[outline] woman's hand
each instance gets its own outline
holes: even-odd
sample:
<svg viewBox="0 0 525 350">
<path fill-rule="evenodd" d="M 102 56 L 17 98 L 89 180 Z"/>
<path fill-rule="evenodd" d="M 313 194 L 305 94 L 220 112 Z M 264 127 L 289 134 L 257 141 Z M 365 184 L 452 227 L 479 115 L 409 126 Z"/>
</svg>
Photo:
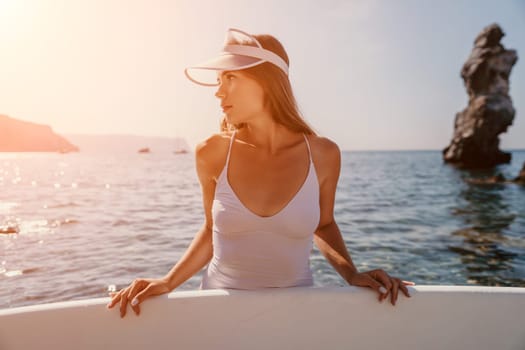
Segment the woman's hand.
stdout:
<svg viewBox="0 0 525 350">
<path fill-rule="evenodd" d="M 112 299 L 107 305 L 107 308 L 112 308 L 120 301 L 120 312 L 121 318 L 125 316 L 128 302 L 130 302 L 131 307 L 138 317 L 140 313 L 140 303 L 149 297 L 159 295 L 170 292 L 168 284 L 164 279 L 136 279 L 128 287 L 117 292 L 109 293 Z"/>
<path fill-rule="evenodd" d="M 375 290 L 379 293 L 379 300 L 380 302 L 387 298 L 390 293 L 392 305 L 395 305 L 398 297 L 399 290 L 401 290 L 405 296 L 410 297 L 410 295 L 406 286 L 408 285 L 412 286 L 416 283 L 401 280 L 401 279 L 389 276 L 386 272 L 381 269 L 378 269 L 360 273 L 356 273 L 350 278 L 349 283 L 353 285 L 364 287 L 369 287 Z"/>
</svg>

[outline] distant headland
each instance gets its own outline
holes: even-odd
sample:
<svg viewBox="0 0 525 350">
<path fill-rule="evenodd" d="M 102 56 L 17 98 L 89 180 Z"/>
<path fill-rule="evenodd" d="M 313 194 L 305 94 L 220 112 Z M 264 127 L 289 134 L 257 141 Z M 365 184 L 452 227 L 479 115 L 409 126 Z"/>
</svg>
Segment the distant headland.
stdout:
<svg viewBox="0 0 525 350">
<path fill-rule="evenodd" d="M 55 133 L 50 126 L 15 119 L 5 115 L 0 115 L 0 152 L 58 152 L 63 153 L 74 152 L 78 152 L 79 148 L 71 143 L 63 137 Z"/>
</svg>

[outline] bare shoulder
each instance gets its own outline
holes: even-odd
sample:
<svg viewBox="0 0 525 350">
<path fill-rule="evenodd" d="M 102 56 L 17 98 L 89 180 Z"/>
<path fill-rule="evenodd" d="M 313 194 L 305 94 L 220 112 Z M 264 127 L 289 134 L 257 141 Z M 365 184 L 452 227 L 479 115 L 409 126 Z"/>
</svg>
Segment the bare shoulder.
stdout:
<svg viewBox="0 0 525 350">
<path fill-rule="evenodd" d="M 314 135 L 310 135 L 308 138 L 310 142 L 314 162 L 321 163 L 325 166 L 336 165 L 332 162 L 339 162 L 340 156 L 340 150 L 338 145 L 333 141 L 328 138 Z"/>
<path fill-rule="evenodd" d="M 219 134 L 214 134 L 198 144 L 197 143 L 196 150 L 196 156 L 201 157 L 206 157 L 213 153 L 219 149 L 229 145 L 230 138 L 232 133 L 217 133 Z"/>
<path fill-rule="evenodd" d="M 326 181 L 333 182 L 337 182 L 340 170 L 341 154 L 339 146 L 333 141 L 325 137 L 310 135 L 308 139 L 310 143 L 313 161 L 318 177 L 320 183 L 322 184 Z"/>
<path fill-rule="evenodd" d="M 220 173 L 225 163 L 229 146 L 231 136 L 231 132 L 226 133 L 221 133 L 212 135 L 205 140 L 197 144 L 195 151 L 197 167 L 198 172 L 206 172 L 211 177 L 217 177 Z"/>
</svg>

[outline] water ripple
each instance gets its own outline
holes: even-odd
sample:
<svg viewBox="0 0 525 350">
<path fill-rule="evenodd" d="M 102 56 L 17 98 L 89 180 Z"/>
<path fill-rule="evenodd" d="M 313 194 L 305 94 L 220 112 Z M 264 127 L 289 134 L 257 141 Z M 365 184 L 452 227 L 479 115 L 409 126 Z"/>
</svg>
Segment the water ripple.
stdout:
<svg viewBox="0 0 525 350">
<path fill-rule="evenodd" d="M 58 154 L 18 154 L 0 155 L 0 230 L 7 227 L 18 233 L 0 234 L 0 308 L 46 302 L 106 296 L 109 285 L 119 289 L 138 277 L 161 277 L 179 260 L 203 222 L 203 210 L 192 156 L 176 157 L 154 154 L 144 157 L 133 154 L 122 155 L 77 153 L 65 156 Z M 394 275 L 423 284 L 467 284 L 525 286 L 525 188 L 513 185 L 483 186 L 468 185 L 464 178 L 491 176 L 492 172 L 471 172 L 458 170 L 442 164 L 440 152 L 344 152 L 335 208 L 335 216 L 356 265 L 360 270 L 383 268 Z M 344 281 L 314 248 L 311 264 L 316 286 L 343 285 Z M 525 160 L 525 151 L 513 152 L 513 163 L 494 169 L 509 178 L 515 175 Z M 201 272 L 179 287 L 184 290 L 199 288 Z"/>
</svg>

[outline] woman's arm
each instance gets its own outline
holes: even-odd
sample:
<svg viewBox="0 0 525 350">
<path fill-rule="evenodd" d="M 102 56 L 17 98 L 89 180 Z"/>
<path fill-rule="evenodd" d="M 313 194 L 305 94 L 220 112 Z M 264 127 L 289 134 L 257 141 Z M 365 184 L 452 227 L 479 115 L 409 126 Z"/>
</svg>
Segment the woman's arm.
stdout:
<svg viewBox="0 0 525 350">
<path fill-rule="evenodd" d="M 396 302 L 399 288 L 406 296 L 410 296 L 406 287 L 414 283 L 402 281 L 396 278 L 390 277 L 387 273 L 380 269 L 359 273 L 353 263 L 334 217 L 334 211 L 335 195 L 340 172 L 341 162 L 340 151 L 337 145 L 328 139 L 317 138 L 315 153 L 319 154 L 316 158 L 316 168 L 320 185 L 320 223 L 315 233 L 314 240 L 320 251 L 335 269 L 349 284 L 372 288 L 378 292 L 380 302 L 390 294 L 392 305 Z"/>
<path fill-rule="evenodd" d="M 197 146 L 196 151 L 196 168 L 202 192 L 205 221 L 204 225 L 198 232 L 187 250 L 183 256 L 164 278 L 168 284 L 171 291 L 183 283 L 199 271 L 211 260 L 213 251 L 212 246 L 212 230 L 213 222 L 211 210 L 213 201 L 216 184 L 217 170 L 212 158 L 215 154 L 210 147 L 213 147 L 213 140 L 209 140 Z"/>
<path fill-rule="evenodd" d="M 128 303 L 137 316 L 140 314 L 140 304 L 145 300 L 150 297 L 168 293 L 183 283 L 203 268 L 211 260 L 212 252 L 211 232 L 206 223 L 198 232 L 190 245 L 182 257 L 168 273 L 163 278 L 151 279 L 137 278 L 126 288 L 116 293 L 110 293 L 112 299 L 106 307 L 111 308 L 120 302 L 120 316 L 125 317 Z"/>
<path fill-rule="evenodd" d="M 320 251 L 334 268 L 349 284 L 353 277 L 358 272 L 346 248 L 345 244 L 339 231 L 339 229 L 335 221 L 331 221 L 331 222 L 320 227 L 315 231 L 314 242 Z"/>
<path fill-rule="evenodd" d="M 138 315 L 140 314 L 140 303 L 149 297 L 170 292 L 201 270 L 211 259 L 213 251 L 212 246 L 212 229 L 213 223 L 211 211 L 217 178 L 225 160 L 225 148 L 229 139 L 225 139 L 224 135 L 215 135 L 196 147 L 196 168 L 202 192 L 203 204 L 205 215 L 205 222 L 182 257 L 175 265 L 163 278 L 155 279 L 137 279 L 126 288 L 116 293 L 111 293 L 112 299 L 108 305 L 109 309 L 120 302 L 120 311 L 121 317 L 125 317 L 127 306 L 129 301 L 134 312 Z"/>
<path fill-rule="evenodd" d="M 317 229 L 314 239 L 317 246 L 321 252 L 338 273 L 345 279 L 348 284 L 364 287 L 370 287 L 379 293 L 379 301 L 386 299 L 390 293 L 391 298 L 391 302 L 394 306 L 398 296 L 399 288 L 408 298 L 410 296 L 406 285 L 415 285 L 411 282 L 404 281 L 390 276 L 384 271 L 379 269 L 359 273 L 355 267 L 345 245 L 338 227 L 334 220 L 330 223 Z"/>
</svg>

